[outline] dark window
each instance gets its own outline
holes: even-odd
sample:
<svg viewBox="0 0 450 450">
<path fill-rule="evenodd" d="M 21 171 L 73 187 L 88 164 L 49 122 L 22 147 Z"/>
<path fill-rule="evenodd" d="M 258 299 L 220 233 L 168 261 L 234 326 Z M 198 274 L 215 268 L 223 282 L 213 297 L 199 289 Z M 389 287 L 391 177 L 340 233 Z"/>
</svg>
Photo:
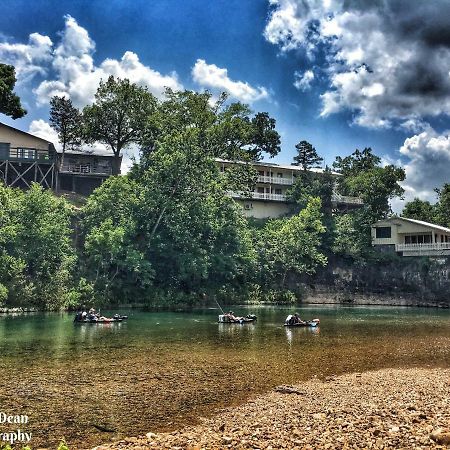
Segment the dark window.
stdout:
<svg viewBox="0 0 450 450">
<path fill-rule="evenodd" d="M 377 227 L 376 230 L 376 238 L 391 238 L 391 227 Z"/>
<path fill-rule="evenodd" d="M 275 194 L 280 195 L 282 195 L 282 190 L 280 189 L 275 189 Z"/>
<path fill-rule="evenodd" d="M 431 243 L 431 235 L 425 235 L 424 238 L 424 243 Z"/>
<path fill-rule="evenodd" d="M 411 244 L 411 236 L 405 236 L 405 244 Z"/>
</svg>

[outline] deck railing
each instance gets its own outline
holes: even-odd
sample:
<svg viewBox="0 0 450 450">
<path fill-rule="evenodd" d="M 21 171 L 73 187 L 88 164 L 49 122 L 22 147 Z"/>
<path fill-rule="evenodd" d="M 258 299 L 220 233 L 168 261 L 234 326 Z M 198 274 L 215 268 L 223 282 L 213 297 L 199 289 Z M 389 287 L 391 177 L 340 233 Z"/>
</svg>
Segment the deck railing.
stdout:
<svg viewBox="0 0 450 450">
<path fill-rule="evenodd" d="M 46 150 L 30 148 L 18 148 L 12 147 L 8 149 L 0 149 L 0 160 L 5 160 L 27 162 L 33 162 L 35 161 L 52 163 L 54 160 L 54 155 Z"/>
<path fill-rule="evenodd" d="M 332 202 L 339 203 L 347 204 L 362 205 L 364 204 L 363 200 L 359 197 L 345 196 L 335 193 L 333 193 L 331 198 Z"/>
<path fill-rule="evenodd" d="M 450 242 L 439 242 L 441 243 L 436 243 L 414 244 L 396 244 L 395 248 L 397 252 L 406 252 L 411 251 L 423 253 L 429 252 L 431 251 L 450 250 Z"/>
<path fill-rule="evenodd" d="M 294 181 L 290 178 L 267 176 L 259 175 L 257 179 L 257 182 L 262 183 L 266 183 L 284 185 L 292 185 Z"/>
<path fill-rule="evenodd" d="M 107 166 L 95 166 L 90 163 L 70 163 L 64 162 L 64 164 L 60 167 L 59 171 L 62 173 L 66 173 L 83 174 L 87 175 L 91 174 L 106 175 L 112 175 L 112 168 Z"/>
<path fill-rule="evenodd" d="M 257 199 L 275 201 L 279 201 L 283 202 L 287 201 L 287 196 L 282 194 L 262 193 L 255 192 L 251 192 L 248 194 L 244 194 L 236 192 L 232 192 L 230 191 L 226 193 L 231 197 L 238 198 L 253 199 Z"/>
</svg>

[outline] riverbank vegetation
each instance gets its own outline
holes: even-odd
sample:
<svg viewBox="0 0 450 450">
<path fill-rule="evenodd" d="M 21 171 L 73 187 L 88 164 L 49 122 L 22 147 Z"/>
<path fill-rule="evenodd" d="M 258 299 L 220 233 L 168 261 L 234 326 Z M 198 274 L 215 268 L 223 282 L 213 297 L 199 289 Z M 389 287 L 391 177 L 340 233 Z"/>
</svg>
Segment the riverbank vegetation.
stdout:
<svg viewBox="0 0 450 450">
<path fill-rule="evenodd" d="M 140 157 L 127 175 L 111 177 L 83 203 L 78 201 L 76 206 L 36 185 L 26 192 L 0 185 L 0 300 L 4 306 L 29 306 L 52 309 L 94 303 L 111 304 L 141 302 L 150 305 L 193 304 L 211 296 L 228 300 L 250 298 L 255 301 L 293 302 L 301 296 L 300 284 L 293 290 L 289 279 L 313 273 L 326 264 L 328 256 L 339 255 L 361 261 L 373 256 L 370 239 L 370 224 L 390 214 L 389 200 L 403 194 L 404 169 L 384 164 L 369 148 L 336 159 L 333 168 L 319 174 L 307 170 L 322 161 L 315 149 L 306 141 L 299 142 L 294 163 L 303 168 L 289 194 L 293 206 L 289 217 L 261 221 L 245 219 L 240 206 L 226 194 L 231 191 L 245 193 L 253 189 L 257 174 L 250 164 L 237 164 L 225 172 L 220 171 L 215 159 L 250 162 L 280 152 L 280 140 L 274 119 L 264 112 L 254 113 L 245 104 L 229 102 L 225 94 L 216 99 L 209 93 L 167 91 L 161 101 L 142 88 L 127 81 L 111 78 L 100 84 L 94 103 L 80 112 L 65 100 L 53 99 L 51 117 L 64 148 L 83 143 L 103 142 L 116 156 L 131 143 L 140 147 Z M 332 213 L 331 195 L 336 188 L 340 194 L 361 197 L 365 203 L 362 208 L 337 215 Z"/>
</svg>

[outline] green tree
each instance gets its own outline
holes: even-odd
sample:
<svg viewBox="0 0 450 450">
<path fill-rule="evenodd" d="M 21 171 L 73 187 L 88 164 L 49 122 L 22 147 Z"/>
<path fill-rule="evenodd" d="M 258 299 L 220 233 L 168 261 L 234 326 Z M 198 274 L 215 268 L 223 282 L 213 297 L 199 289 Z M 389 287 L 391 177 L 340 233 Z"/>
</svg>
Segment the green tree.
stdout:
<svg viewBox="0 0 450 450">
<path fill-rule="evenodd" d="M 21 105 L 19 97 L 13 92 L 16 81 L 14 66 L 4 64 L 0 63 L 0 113 L 10 116 L 14 119 L 23 117 L 27 112 Z"/>
<path fill-rule="evenodd" d="M 406 203 L 401 214 L 401 216 L 408 218 L 424 221 L 432 223 L 435 221 L 435 207 L 428 201 L 423 201 L 418 198 L 414 198 L 414 200 Z"/>
<path fill-rule="evenodd" d="M 311 198 L 305 208 L 295 215 L 289 218 L 277 219 L 272 219 L 268 221 L 265 227 L 258 235 L 256 247 L 259 255 L 260 282 L 269 286 L 275 283 L 284 289 L 288 273 L 298 274 L 313 274 L 318 266 L 325 266 L 327 259 L 320 251 L 321 235 L 326 231 L 322 223 L 321 203 L 319 198 Z"/>
<path fill-rule="evenodd" d="M 391 213 L 390 202 L 393 198 L 402 196 L 404 191 L 400 184 L 405 178 L 405 169 L 391 165 L 381 166 L 381 158 L 373 154 L 372 149 L 367 148 L 362 151 L 357 150 L 351 155 L 344 158 L 338 157 L 332 166 L 342 175 L 338 180 L 338 189 L 341 194 L 358 197 L 362 199 L 364 203 L 363 207 L 349 213 L 353 223 L 352 227 L 357 231 L 356 236 L 357 240 L 356 244 L 359 249 L 359 253 L 363 254 L 371 249 L 371 237 L 370 230 L 373 223 L 386 217 Z"/>
<path fill-rule="evenodd" d="M 64 158 L 66 149 L 71 149 L 79 147 L 81 144 L 82 128 L 82 116 L 78 109 L 73 106 L 72 102 L 69 98 L 54 96 L 50 101 L 50 124 L 55 131 L 57 132 L 59 141 L 62 146 L 61 167 L 64 163 Z"/>
<path fill-rule="evenodd" d="M 106 82 L 101 81 L 95 95 L 95 102 L 83 109 L 83 116 L 85 140 L 90 143 L 99 142 L 108 146 L 114 154 L 113 165 L 113 175 L 120 174 L 121 156 L 122 150 L 131 144 L 141 144 L 150 117 L 155 110 L 157 99 L 144 87 L 140 87 L 126 79 L 121 79 L 110 76 Z"/>
<path fill-rule="evenodd" d="M 305 172 L 309 169 L 314 167 L 318 167 L 323 160 L 323 158 L 319 156 L 316 150 L 309 142 L 305 141 L 301 141 L 294 146 L 297 150 L 297 155 L 293 158 L 294 160 L 293 165 L 301 167 Z"/>
<path fill-rule="evenodd" d="M 446 183 L 440 188 L 435 190 L 438 196 L 438 201 L 435 207 L 435 220 L 437 224 L 447 227 L 450 227 L 450 183 Z"/>
</svg>

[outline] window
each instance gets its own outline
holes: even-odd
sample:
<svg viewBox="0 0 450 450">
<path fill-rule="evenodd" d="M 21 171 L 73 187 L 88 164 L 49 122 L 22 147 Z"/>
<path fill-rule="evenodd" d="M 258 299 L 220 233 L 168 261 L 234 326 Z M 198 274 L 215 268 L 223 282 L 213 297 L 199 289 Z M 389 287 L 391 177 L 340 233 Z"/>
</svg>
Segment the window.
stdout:
<svg viewBox="0 0 450 450">
<path fill-rule="evenodd" d="M 264 188 L 262 187 L 258 187 L 257 190 L 258 193 L 264 193 Z"/>
<path fill-rule="evenodd" d="M 282 190 L 280 189 L 275 189 L 275 194 L 278 195 L 282 195 Z"/>
<path fill-rule="evenodd" d="M 427 243 L 431 243 L 431 235 L 425 235 L 424 238 L 424 243 L 429 244 Z"/>
<path fill-rule="evenodd" d="M 407 244 L 411 244 L 411 236 L 405 236 L 405 242 L 403 243 Z"/>
<path fill-rule="evenodd" d="M 376 230 L 376 238 L 379 239 L 391 238 L 391 227 L 377 227 Z"/>
<path fill-rule="evenodd" d="M 277 178 L 283 178 L 283 174 L 281 173 L 277 173 Z"/>
<path fill-rule="evenodd" d="M 258 172 L 260 176 L 264 176 L 264 171 L 258 171 Z"/>
</svg>

